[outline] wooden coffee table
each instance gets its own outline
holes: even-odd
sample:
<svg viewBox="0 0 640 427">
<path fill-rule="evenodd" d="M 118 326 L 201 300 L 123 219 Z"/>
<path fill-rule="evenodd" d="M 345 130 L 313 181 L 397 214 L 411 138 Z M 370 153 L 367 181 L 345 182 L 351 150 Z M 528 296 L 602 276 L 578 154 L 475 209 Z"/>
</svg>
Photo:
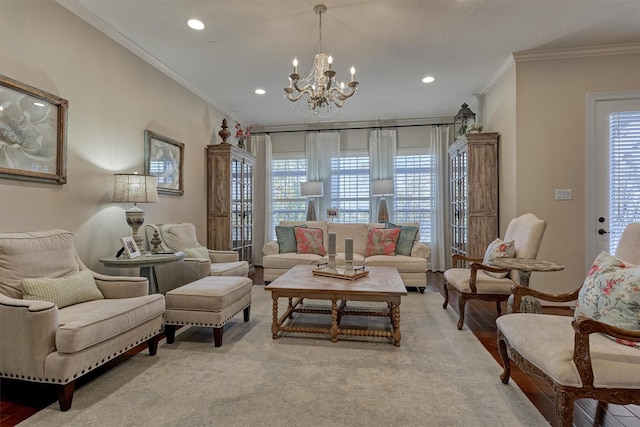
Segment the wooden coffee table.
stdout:
<svg viewBox="0 0 640 427">
<path fill-rule="evenodd" d="M 314 265 L 300 265 L 293 268 L 266 286 L 264 290 L 272 292 L 273 309 L 272 338 L 277 339 L 280 332 L 292 332 L 330 334 L 332 342 L 336 342 L 339 335 L 385 337 L 392 338 L 395 346 L 400 346 L 401 337 L 400 328 L 400 309 L 401 297 L 408 294 L 396 268 L 378 267 L 367 267 L 368 276 L 353 281 L 313 275 Z M 381 329 L 340 328 L 341 317 L 349 315 L 389 317 L 393 331 Z M 292 319 L 294 313 L 321 314 L 331 314 L 331 323 L 329 327 L 319 327 L 297 326 L 284 324 L 288 319 Z M 348 310 L 346 306 L 348 301 L 367 301 L 387 303 L 385 311 Z M 304 299 L 330 300 L 331 309 L 301 308 Z M 281 296 L 288 298 L 288 307 L 282 316 L 278 317 L 278 300 Z"/>
</svg>

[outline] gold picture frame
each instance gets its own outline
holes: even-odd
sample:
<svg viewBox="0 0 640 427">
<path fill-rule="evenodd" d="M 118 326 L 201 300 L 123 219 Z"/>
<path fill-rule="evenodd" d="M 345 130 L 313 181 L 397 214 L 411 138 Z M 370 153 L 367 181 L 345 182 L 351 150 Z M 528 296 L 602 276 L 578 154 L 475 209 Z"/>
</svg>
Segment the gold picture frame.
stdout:
<svg viewBox="0 0 640 427">
<path fill-rule="evenodd" d="M 4 178 L 60 184 L 66 184 L 66 146 L 68 101 L 62 98 L 4 76 L 0 74 L 0 144 L 3 148 L 3 154 L 0 158 L 0 177 Z"/>
<path fill-rule="evenodd" d="M 156 176 L 157 180 L 157 190 L 159 194 L 184 195 L 184 182 L 183 178 L 184 156 L 184 144 L 149 130 L 145 130 L 145 174 Z"/>
</svg>

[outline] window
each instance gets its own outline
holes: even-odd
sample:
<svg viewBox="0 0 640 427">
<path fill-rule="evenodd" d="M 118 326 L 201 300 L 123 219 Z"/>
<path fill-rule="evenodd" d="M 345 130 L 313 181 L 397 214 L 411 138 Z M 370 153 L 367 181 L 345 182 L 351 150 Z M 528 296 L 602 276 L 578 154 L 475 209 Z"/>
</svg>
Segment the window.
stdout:
<svg viewBox="0 0 640 427">
<path fill-rule="evenodd" d="M 332 207 L 336 207 L 339 211 L 338 223 L 369 223 L 370 199 L 369 156 L 352 156 L 350 157 L 343 157 L 332 161 L 332 172 L 331 193 Z"/>
<path fill-rule="evenodd" d="M 306 207 L 305 198 L 300 195 L 300 183 L 306 181 L 306 172 L 307 166 L 306 159 L 273 159 L 272 163 L 273 215 L 273 225 L 272 236 L 275 241 L 275 226 L 284 221 L 306 220 Z"/>
<path fill-rule="evenodd" d="M 420 230 L 420 242 L 431 242 L 431 216 L 433 176 L 433 156 L 422 154 L 410 154 L 406 155 L 398 154 L 395 161 L 395 175 L 394 184 L 395 188 L 394 205 L 394 222 L 418 222 Z"/>
<path fill-rule="evenodd" d="M 640 218 L 640 111 L 625 111 L 614 113 L 610 115 L 610 206 L 610 227 L 609 231 L 610 253 L 615 253 L 616 248 L 623 230 L 628 223 L 637 222 Z"/>
</svg>

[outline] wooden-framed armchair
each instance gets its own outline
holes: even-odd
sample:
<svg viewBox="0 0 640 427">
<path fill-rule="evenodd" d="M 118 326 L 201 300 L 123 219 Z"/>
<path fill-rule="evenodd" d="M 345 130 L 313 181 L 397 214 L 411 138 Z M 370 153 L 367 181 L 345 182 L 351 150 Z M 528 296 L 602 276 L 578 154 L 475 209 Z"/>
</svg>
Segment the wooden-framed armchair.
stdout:
<svg viewBox="0 0 640 427">
<path fill-rule="evenodd" d="M 483 259 L 470 258 L 455 253 L 452 258 L 452 268 L 445 271 L 444 276 L 445 283 L 443 308 L 447 308 L 450 292 L 457 295 L 459 315 L 457 326 L 459 330 L 463 329 L 466 302 L 471 299 L 477 299 L 496 302 L 496 308 L 499 316 L 501 312 L 500 302 L 509 300 L 512 286 L 519 282 L 517 270 L 506 270 L 483 264 Z M 523 258 L 536 259 L 547 225 L 546 221 L 538 218 L 533 213 L 527 213 L 511 220 L 504 235 L 504 242 L 514 242 L 516 258 Z M 500 278 L 495 277 L 489 273 L 506 273 L 506 277 Z M 456 267 L 463 262 L 469 263 L 469 268 L 462 268 Z"/>
<path fill-rule="evenodd" d="M 587 398 L 615 404 L 640 404 L 640 348 L 616 342 L 612 337 L 630 342 L 640 343 L 640 330 L 623 329 L 597 320 L 579 315 L 574 317 L 548 314 L 518 313 L 522 299 L 526 295 L 553 302 L 568 302 L 578 300 L 580 288 L 566 294 L 549 295 L 517 284 L 513 289 L 514 297 L 513 313 L 497 318 L 497 340 L 504 367 L 501 379 L 504 384 L 508 383 L 510 376 L 510 361 L 514 362 L 522 371 L 538 376 L 550 385 L 555 395 L 556 413 L 554 425 L 568 427 L 572 425 L 574 403 L 576 399 Z M 627 268 L 638 269 L 640 264 L 640 223 L 628 224 L 622 235 L 616 253 L 616 258 L 623 261 Z"/>
</svg>

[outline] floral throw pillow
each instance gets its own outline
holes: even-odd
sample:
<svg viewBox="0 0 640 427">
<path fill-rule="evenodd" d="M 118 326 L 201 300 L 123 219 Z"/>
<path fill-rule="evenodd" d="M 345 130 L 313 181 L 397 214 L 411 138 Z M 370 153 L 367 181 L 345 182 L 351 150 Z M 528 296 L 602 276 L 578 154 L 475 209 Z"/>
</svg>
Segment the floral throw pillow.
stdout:
<svg viewBox="0 0 640 427">
<path fill-rule="evenodd" d="M 630 330 L 640 330 L 640 267 L 636 267 L 606 253 L 602 252 L 595 260 L 583 285 L 580 290 L 574 315 L 588 317 L 610 325 Z M 620 343 L 640 348 L 640 343 L 609 337 Z"/>
<path fill-rule="evenodd" d="M 296 243 L 296 252 L 299 254 L 317 254 L 323 256 L 326 254 L 323 244 L 323 233 L 322 229 L 294 226 L 294 231 Z"/>
<path fill-rule="evenodd" d="M 371 228 L 367 237 L 366 256 L 381 255 L 396 255 L 396 245 L 401 232 L 401 228 L 391 228 L 387 229 L 377 228 Z"/>
<path fill-rule="evenodd" d="M 502 241 L 502 240 L 498 238 L 491 242 L 488 246 L 483 259 L 483 264 L 490 264 L 492 259 L 497 258 L 513 258 L 515 255 L 515 246 L 513 241 L 507 242 Z M 494 273 L 496 272 L 487 272 L 486 273 L 494 277 L 499 279 L 504 278 L 508 275 L 508 272 Z"/>
</svg>

